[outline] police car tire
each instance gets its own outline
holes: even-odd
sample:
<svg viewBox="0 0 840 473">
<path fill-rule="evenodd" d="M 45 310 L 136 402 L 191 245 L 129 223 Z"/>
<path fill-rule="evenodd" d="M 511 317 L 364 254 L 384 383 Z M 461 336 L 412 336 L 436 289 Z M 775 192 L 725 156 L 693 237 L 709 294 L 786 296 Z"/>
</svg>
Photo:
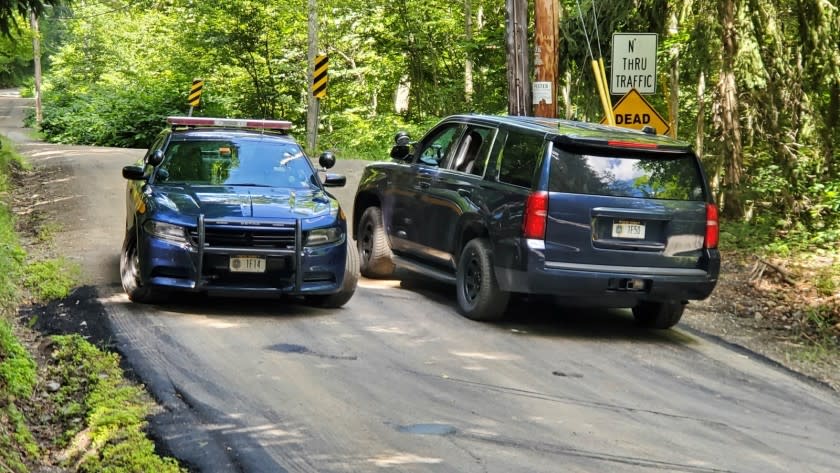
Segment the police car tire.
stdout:
<svg viewBox="0 0 840 473">
<path fill-rule="evenodd" d="M 369 278 L 387 278 L 393 275 L 395 268 L 392 258 L 391 250 L 384 227 L 382 213 L 379 207 L 372 206 L 364 210 L 359 222 L 357 240 L 361 274 Z M 366 256 L 364 247 L 367 242 L 371 246 Z"/>
<path fill-rule="evenodd" d="M 158 293 L 149 287 L 141 285 L 137 277 L 136 258 L 136 240 L 133 238 L 125 242 L 120 261 L 120 275 L 123 288 L 131 301 L 139 303 L 151 303 L 156 301 L 158 297 Z"/>
<path fill-rule="evenodd" d="M 355 246 L 349 243 L 346 245 L 347 253 L 344 278 L 340 291 L 334 294 L 309 296 L 307 299 L 317 306 L 327 308 L 339 308 L 346 304 L 352 297 L 356 289 L 360 273 L 359 264 L 359 255 Z"/>
<path fill-rule="evenodd" d="M 664 301 L 660 302 L 648 301 L 643 301 L 636 305 L 632 310 L 637 325 L 645 328 L 666 329 L 670 328 L 677 324 L 683 315 L 685 304 L 679 301 Z"/>
<path fill-rule="evenodd" d="M 484 238 L 476 238 L 467 243 L 461 253 L 456 274 L 456 289 L 459 311 L 468 318 L 479 321 L 492 321 L 501 319 L 506 311 L 510 297 L 510 293 L 500 289 L 494 271 L 491 246 L 488 240 Z M 467 293 L 477 290 L 473 295 Z M 475 286 L 475 282 L 479 283 L 477 288 Z"/>
</svg>

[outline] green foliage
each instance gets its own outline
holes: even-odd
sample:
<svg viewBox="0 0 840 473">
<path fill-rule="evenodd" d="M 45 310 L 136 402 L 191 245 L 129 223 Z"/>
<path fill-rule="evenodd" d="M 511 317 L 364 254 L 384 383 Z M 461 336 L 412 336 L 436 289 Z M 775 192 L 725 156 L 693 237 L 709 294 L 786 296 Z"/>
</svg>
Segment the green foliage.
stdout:
<svg viewBox="0 0 840 473">
<path fill-rule="evenodd" d="M 80 472 L 118 472 L 133 471 L 178 472 L 182 471 L 173 459 L 159 457 L 154 451 L 154 444 L 142 434 L 146 424 L 144 419 L 149 414 L 153 404 L 140 387 L 127 381 L 122 375 L 117 354 L 103 352 L 77 335 L 53 337 L 57 347 L 52 355 L 54 363 L 50 368 L 50 375 L 61 382 L 61 388 L 56 394 L 56 401 L 65 407 L 60 414 L 68 430 L 62 442 L 65 446 L 81 427 L 73 420 L 84 416 L 92 442 L 87 451 L 75 451 L 71 462 L 81 459 Z"/>
<path fill-rule="evenodd" d="M 19 280 L 25 260 L 26 254 L 19 244 L 14 228 L 14 221 L 11 213 L 4 202 L 0 202 L 0 315 L 15 308 L 19 295 L 17 290 Z M 13 165 L 21 167 L 22 160 L 15 152 L 10 143 L 5 137 L 0 137 L 0 189 L 0 193 L 7 191 L 9 186 L 8 177 Z"/>
<path fill-rule="evenodd" d="M 31 263 L 26 266 L 24 278 L 24 285 L 33 292 L 39 300 L 46 301 L 64 298 L 76 284 L 81 274 L 81 270 L 77 264 L 64 258 L 56 258 Z"/>
<path fill-rule="evenodd" d="M 424 132 L 439 120 L 434 117 L 420 123 L 409 122 L 397 115 L 380 115 L 373 117 L 365 117 L 348 113 L 334 118 L 330 123 L 335 129 L 332 133 L 322 133 L 320 140 L 320 148 L 334 151 L 340 159 L 389 160 L 389 152 L 394 143 L 394 136 L 399 130 L 407 131 L 414 141 L 421 138 Z"/>
<path fill-rule="evenodd" d="M 37 459 L 39 452 L 38 446 L 28 427 L 24 416 L 12 402 L 0 408 L 0 462 L 6 467 L 3 471 L 10 471 L 14 473 L 29 473 L 27 463 Z"/>
<path fill-rule="evenodd" d="M 0 391 L 17 398 L 28 398 L 32 394 L 36 381 L 36 365 L 27 351 L 20 343 L 15 336 L 10 325 L 7 321 L 0 319 Z"/>
</svg>

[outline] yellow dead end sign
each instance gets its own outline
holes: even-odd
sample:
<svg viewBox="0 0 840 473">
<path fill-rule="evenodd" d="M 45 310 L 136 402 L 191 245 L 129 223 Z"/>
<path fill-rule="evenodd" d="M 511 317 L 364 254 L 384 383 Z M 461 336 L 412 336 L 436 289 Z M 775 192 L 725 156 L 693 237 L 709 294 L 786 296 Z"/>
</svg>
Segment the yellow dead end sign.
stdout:
<svg viewBox="0 0 840 473">
<path fill-rule="evenodd" d="M 670 126 L 636 89 L 632 89 L 616 103 L 613 108 L 616 126 L 640 130 L 647 126 L 653 127 L 658 135 L 666 135 L 670 129 Z M 601 120 L 600 124 L 607 124 L 606 118 Z"/>
</svg>

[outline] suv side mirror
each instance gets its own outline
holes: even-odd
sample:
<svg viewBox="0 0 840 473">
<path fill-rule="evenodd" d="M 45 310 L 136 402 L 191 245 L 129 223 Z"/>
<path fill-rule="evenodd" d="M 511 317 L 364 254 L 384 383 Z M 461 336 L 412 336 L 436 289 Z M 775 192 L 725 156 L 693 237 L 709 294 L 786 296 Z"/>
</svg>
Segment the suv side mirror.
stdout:
<svg viewBox="0 0 840 473">
<path fill-rule="evenodd" d="M 319 165 L 324 169 L 330 169 L 335 165 L 336 161 L 335 157 L 332 152 L 326 151 L 321 154 L 319 158 Z"/>
<path fill-rule="evenodd" d="M 391 158 L 397 160 L 406 160 L 410 154 L 410 137 L 406 131 L 400 131 L 394 136 L 395 144 L 392 148 L 390 154 Z"/>
<path fill-rule="evenodd" d="M 156 150 L 153 154 L 148 157 L 147 162 L 150 165 L 155 167 L 161 164 L 164 158 L 164 154 L 162 150 Z"/>
</svg>

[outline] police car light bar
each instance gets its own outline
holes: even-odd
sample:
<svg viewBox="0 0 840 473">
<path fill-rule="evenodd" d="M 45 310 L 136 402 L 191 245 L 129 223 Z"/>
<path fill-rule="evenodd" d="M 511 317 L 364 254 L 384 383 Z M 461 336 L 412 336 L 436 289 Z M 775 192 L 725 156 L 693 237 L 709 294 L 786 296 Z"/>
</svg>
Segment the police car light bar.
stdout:
<svg viewBox="0 0 840 473">
<path fill-rule="evenodd" d="M 172 116 L 167 118 L 167 122 L 171 125 L 176 126 L 194 126 L 217 127 L 251 128 L 262 129 L 277 129 L 286 130 L 291 129 L 292 123 L 288 121 L 274 120 L 236 119 L 213 118 L 205 117 L 178 117 Z"/>
</svg>

